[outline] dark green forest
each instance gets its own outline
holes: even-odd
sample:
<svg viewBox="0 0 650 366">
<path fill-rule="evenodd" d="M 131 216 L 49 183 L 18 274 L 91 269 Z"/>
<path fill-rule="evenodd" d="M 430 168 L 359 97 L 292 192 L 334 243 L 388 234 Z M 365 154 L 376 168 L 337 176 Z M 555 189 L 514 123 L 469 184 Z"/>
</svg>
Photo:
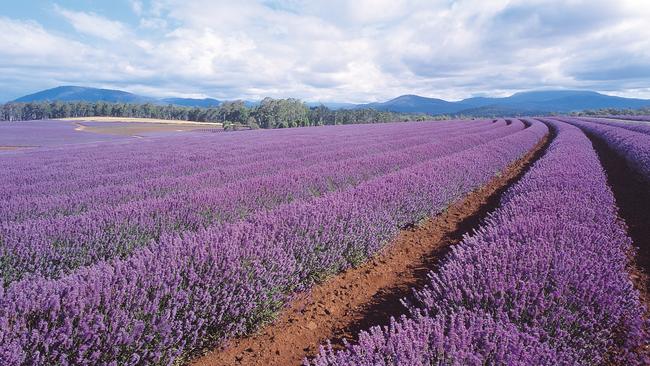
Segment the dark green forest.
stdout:
<svg viewBox="0 0 650 366">
<path fill-rule="evenodd" d="M 592 110 L 588 110 L 572 113 L 572 115 L 581 116 L 603 116 L 628 115 L 632 115 L 636 116 L 641 115 L 650 115 L 650 108 L 646 108 L 634 109 L 625 109 L 607 108 Z"/>
<path fill-rule="evenodd" d="M 138 104 L 95 102 L 49 102 L 7 103 L 0 107 L 0 120 L 15 121 L 96 116 L 152 118 L 174 120 L 223 123 L 225 127 L 242 126 L 253 128 L 283 128 L 308 126 L 390 122 L 441 119 L 448 119 L 447 116 L 431 116 L 423 114 L 410 114 L 381 111 L 370 109 L 344 109 L 334 110 L 322 105 L 310 108 L 300 100 L 291 98 L 287 99 L 264 98 L 258 105 L 248 106 L 242 101 L 227 101 L 214 108 L 204 108 L 154 104 L 150 103 Z"/>
</svg>

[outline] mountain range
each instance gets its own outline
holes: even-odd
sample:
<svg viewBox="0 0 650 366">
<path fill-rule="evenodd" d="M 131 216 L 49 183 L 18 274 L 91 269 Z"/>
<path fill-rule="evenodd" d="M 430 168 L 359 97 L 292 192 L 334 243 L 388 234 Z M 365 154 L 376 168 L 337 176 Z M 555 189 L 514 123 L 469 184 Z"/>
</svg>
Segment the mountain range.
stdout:
<svg viewBox="0 0 650 366">
<path fill-rule="evenodd" d="M 377 110 L 410 113 L 424 113 L 434 115 L 499 116 L 511 115 L 540 115 L 552 113 L 566 113 L 590 109 L 615 108 L 620 109 L 650 107 L 650 100 L 627 98 L 607 95 L 592 91 L 572 90 L 549 90 L 545 91 L 530 91 L 517 93 L 507 97 L 496 98 L 484 97 L 476 97 L 455 101 L 450 101 L 413 95 L 403 95 L 387 101 L 363 104 L 341 103 L 322 103 L 330 108 L 339 109 L 371 108 Z M 211 98 L 200 99 L 190 98 L 156 98 L 139 95 L 119 90 L 103 89 L 75 86 L 60 86 L 18 98 L 13 102 L 54 101 L 84 101 L 93 102 L 98 101 L 128 103 L 144 103 L 167 104 L 195 107 L 216 107 L 222 102 Z M 318 106 L 320 102 L 307 102 L 307 106 Z M 247 101 L 246 104 L 250 106 L 258 103 Z"/>
<path fill-rule="evenodd" d="M 626 98 L 607 95 L 592 91 L 570 90 L 556 90 L 552 91 L 530 91 L 517 93 L 507 97 L 498 98 L 480 97 L 470 98 L 455 102 L 451 102 L 440 99 L 422 97 L 415 95 L 404 95 L 385 102 L 366 104 L 362 107 L 374 108 L 380 110 L 415 113 L 444 114 L 477 116 L 494 115 L 536 115 L 552 113 L 566 113 L 590 109 L 612 108 L 625 109 L 636 109 L 644 107 L 650 107 L 650 100 Z"/>
</svg>

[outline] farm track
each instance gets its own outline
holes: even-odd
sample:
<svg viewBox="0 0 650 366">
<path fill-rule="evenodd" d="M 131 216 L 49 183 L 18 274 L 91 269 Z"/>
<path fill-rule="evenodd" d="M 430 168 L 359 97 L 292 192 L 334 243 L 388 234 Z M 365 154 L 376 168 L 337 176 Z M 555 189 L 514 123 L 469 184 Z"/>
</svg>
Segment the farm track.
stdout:
<svg viewBox="0 0 650 366">
<path fill-rule="evenodd" d="M 261 329 L 251 336 L 232 340 L 225 345 L 191 362 L 196 366 L 245 365 L 300 365 L 303 359 L 317 354 L 319 346 L 330 339 L 335 349 L 343 346 L 343 340 L 354 341 L 359 331 L 377 325 L 387 325 L 391 317 L 397 317 L 407 312 L 400 300 L 410 296 L 413 288 L 421 287 L 425 282 L 429 271 L 436 268 L 451 246 L 461 241 L 464 234 L 476 228 L 489 212 L 498 206 L 501 196 L 507 188 L 519 180 L 536 160 L 543 155 L 551 140 L 547 135 L 533 150 L 513 164 L 489 183 L 448 208 L 445 212 L 426 221 L 422 224 L 403 230 L 394 241 L 380 253 L 359 267 L 350 269 L 329 279 L 313 288 L 307 293 L 296 296 L 295 300 L 279 315 L 275 322 Z"/>
<path fill-rule="evenodd" d="M 650 190 L 647 185 L 637 173 L 629 168 L 624 159 L 611 149 L 602 140 L 584 131 L 591 140 L 607 175 L 608 182 L 614 194 L 619 210 L 619 215 L 626 225 L 634 246 L 638 248 L 630 270 L 630 276 L 636 287 L 640 291 L 642 300 L 645 304 L 650 317 L 650 208 Z"/>
</svg>

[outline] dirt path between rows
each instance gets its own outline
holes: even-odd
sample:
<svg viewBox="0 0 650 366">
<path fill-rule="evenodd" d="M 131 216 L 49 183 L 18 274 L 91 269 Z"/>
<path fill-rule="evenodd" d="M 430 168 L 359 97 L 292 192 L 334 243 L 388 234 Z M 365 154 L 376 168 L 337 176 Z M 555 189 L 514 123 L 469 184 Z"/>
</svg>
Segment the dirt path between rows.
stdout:
<svg viewBox="0 0 650 366">
<path fill-rule="evenodd" d="M 410 296 L 413 287 L 424 285 L 428 271 L 436 267 L 451 245 L 459 242 L 464 234 L 476 227 L 487 214 L 496 207 L 504 190 L 521 177 L 533 161 L 543 154 L 551 138 L 547 136 L 528 154 L 516 162 L 485 186 L 453 205 L 443 213 L 428 220 L 419 226 L 403 230 L 390 245 L 372 259 L 359 267 L 348 270 L 316 286 L 308 293 L 300 295 L 279 315 L 276 321 L 248 337 L 232 340 L 223 347 L 217 349 L 192 362 L 196 366 L 246 365 L 301 365 L 303 358 L 317 355 L 319 346 L 330 339 L 334 346 L 341 347 L 343 339 L 354 341 L 359 331 L 375 325 L 386 325 L 392 315 L 396 317 L 406 312 L 399 299 Z"/>
</svg>

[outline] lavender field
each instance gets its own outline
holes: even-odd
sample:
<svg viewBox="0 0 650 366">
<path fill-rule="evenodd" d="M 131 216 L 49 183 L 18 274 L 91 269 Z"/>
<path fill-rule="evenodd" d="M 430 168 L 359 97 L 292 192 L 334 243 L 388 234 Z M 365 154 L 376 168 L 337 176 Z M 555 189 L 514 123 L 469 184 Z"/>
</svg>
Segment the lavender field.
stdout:
<svg viewBox="0 0 650 366">
<path fill-rule="evenodd" d="M 74 126 L 57 121 L 25 122 L 25 126 L 0 125 L 0 145 L 39 147 L 0 153 L 0 365 L 176 365 L 192 363 L 200 353 L 268 327 L 301 294 L 381 255 L 402 232 L 438 216 L 505 173 L 525 158 L 533 161 L 503 192 L 494 210 L 444 256 L 423 287 L 413 288 L 413 296 L 404 299 L 409 313 L 361 332 L 344 347 L 332 347 L 322 338 L 318 355 L 304 359 L 306 365 L 556 365 L 645 364 L 650 351 L 647 295 L 632 274 L 645 269 L 637 260 L 638 243 L 622 216 L 607 173 L 592 143 L 597 138 L 639 179 L 650 186 L 650 128 L 647 122 L 600 118 L 548 118 L 457 120 L 334 126 L 212 133 L 203 131 L 159 132 L 144 137 L 76 131 Z"/>
<path fill-rule="evenodd" d="M 5 121 L 0 121 L 0 152 L 26 149 L 45 148 L 54 148 L 61 146 L 87 144 L 96 144 L 113 141 L 173 136 L 203 130 L 207 131 L 218 130 L 208 124 L 202 125 L 194 125 L 172 121 L 164 123 L 146 122 L 121 122 L 117 121 L 103 122 L 79 120 L 46 120 L 42 120 L 9 122 Z"/>
<path fill-rule="evenodd" d="M 37 121 L 5 122 L 0 123 L 0 147 L 13 148 L 19 148 L 48 147 L 60 145 L 92 143 L 116 139 L 117 137 L 105 134 L 98 134 L 84 133 L 77 130 L 78 126 L 70 122 L 47 120 L 41 120 Z"/>
</svg>

